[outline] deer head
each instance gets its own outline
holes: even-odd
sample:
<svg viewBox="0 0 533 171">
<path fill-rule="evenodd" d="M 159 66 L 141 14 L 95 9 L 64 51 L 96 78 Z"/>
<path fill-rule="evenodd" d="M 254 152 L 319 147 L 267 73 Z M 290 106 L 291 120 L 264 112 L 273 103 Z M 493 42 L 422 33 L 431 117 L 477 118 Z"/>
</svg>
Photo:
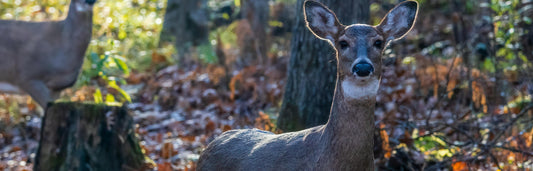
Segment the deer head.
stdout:
<svg viewBox="0 0 533 171">
<path fill-rule="evenodd" d="M 387 14 L 380 24 L 373 26 L 362 24 L 343 25 L 338 20 L 335 14 L 329 9 L 321 3 L 314 1 L 305 1 L 304 8 L 305 19 L 307 26 L 316 37 L 327 41 L 333 46 L 336 51 L 337 61 L 337 81 L 340 86 L 337 91 L 341 91 L 345 98 L 351 99 L 372 98 L 377 94 L 380 79 L 382 72 L 381 67 L 382 61 L 381 57 L 385 48 L 390 42 L 401 38 L 408 32 L 409 32 L 414 24 L 418 9 L 418 3 L 414 1 L 406 1 L 398 5 Z"/>
<path fill-rule="evenodd" d="M 71 4 L 75 6 L 75 10 L 78 12 L 87 12 L 92 11 L 92 8 L 96 0 L 71 0 Z"/>
</svg>

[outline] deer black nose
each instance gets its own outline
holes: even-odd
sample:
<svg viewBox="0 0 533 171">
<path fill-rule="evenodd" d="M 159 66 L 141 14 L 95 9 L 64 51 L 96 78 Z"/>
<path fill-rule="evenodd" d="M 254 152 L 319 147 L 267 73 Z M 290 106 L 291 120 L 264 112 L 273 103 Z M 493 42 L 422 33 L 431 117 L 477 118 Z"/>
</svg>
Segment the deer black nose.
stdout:
<svg viewBox="0 0 533 171">
<path fill-rule="evenodd" d="M 365 77 L 370 75 L 374 70 L 373 66 L 369 63 L 363 61 L 357 64 L 352 68 L 352 72 L 356 74 L 361 77 Z"/>
</svg>

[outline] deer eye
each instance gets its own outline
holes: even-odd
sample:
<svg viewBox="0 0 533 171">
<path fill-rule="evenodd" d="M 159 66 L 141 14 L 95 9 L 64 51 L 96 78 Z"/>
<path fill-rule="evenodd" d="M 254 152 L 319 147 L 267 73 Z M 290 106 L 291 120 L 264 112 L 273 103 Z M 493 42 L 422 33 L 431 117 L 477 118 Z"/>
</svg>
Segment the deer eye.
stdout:
<svg viewBox="0 0 533 171">
<path fill-rule="evenodd" d="M 374 42 L 374 46 L 379 49 L 381 49 L 383 45 L 382 40 L 377 40 Z"/>
<path fill-rule="evenodd" d="M 344 41 L 340 41 L 339 44 L 341 49 L 345 49 L 349 46 L 348 42 L 343 40 Z"/>
</svg>

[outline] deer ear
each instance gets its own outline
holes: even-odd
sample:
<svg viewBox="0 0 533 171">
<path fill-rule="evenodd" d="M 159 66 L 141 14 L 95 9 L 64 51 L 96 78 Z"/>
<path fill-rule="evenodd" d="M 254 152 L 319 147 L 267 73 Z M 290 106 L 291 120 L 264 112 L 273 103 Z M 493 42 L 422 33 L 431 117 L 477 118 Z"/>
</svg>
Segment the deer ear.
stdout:
<svg viewBox="0 0 533 171">
<path fill-rule="evenodd" d="M 415 1 L 406 1 L 401 3 L 391 10 L 389 12 L 386 16 L 377 27 L 383 32 L 386 36 L 387 41 L 396 40 L 402 38 L 406 33 L 410 31 L 414 24 L 417 17 L 418 9 L 418 3 Z"/>
<path fill-rule="evenodd" d="M 314 1 L 310 1 L 308 0 L 304 2 L 304 14 L 307 27 L 312 31 L 314 35 L 321 39 L 328 40 L 333 43 L 334 36 L 338 33 L 341 25 L 333 12 L 321 3 Z"/>
</svg>

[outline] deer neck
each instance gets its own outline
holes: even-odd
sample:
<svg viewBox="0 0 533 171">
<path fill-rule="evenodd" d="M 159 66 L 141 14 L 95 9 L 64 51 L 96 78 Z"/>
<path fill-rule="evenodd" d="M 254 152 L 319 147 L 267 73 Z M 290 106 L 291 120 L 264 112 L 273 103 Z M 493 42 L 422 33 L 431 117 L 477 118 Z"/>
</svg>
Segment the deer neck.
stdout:
<svg viewBox="0 0 533 171">
<path fill-rule="evenodd" d="M 349 77 L 342 79 L 339 74 L 337 81 L 335 92 L 329 120 L 324 129 L 326 140 L 325 142 L 329 143 L 326 147 L 328 151 L 332 152 L 330 157 L 334 158 L 342 166 L 352 166 L 366 168 L 373 167 L 373 151 L 374 119 L 374 114 L 377 90 L 379 86 L 379 79 L 370 82 L 364 87 L 355 86 L 353 78 Z"/>
<path fill-rule="evenodd" d="M 92 6 L 71 0 L 71 5 L 70 3 L 68 14 L 65 20 L 62 21 L 62 27 L 63 27 L 61 35 L 62 35 L 63 42 L 70 45 L 64 47 L 69 47 L 72 49 L 64 49 L 68 51 L 68 52 L 77 53 L 73 55 L 83 58 L 84 55 L 91 38 L 92 32 L 92 24 L 93 26 L 92 18 L 93 14 L 92 10 Z"/>
<path fill-rule="evenodd" d="M 92 18 L 93 14 L 92 9 L 93 7 L 87 4 L 80 3 L 73 0 L 71 0 L 67 17 L 66 18 L 63 22 L 64 22 L 64 31 L 71 34 L 70 36 L 88 37 L 86 39 L 87 42 L 90 38 L 90 37 L 92 30 Z"/>
</svg>

